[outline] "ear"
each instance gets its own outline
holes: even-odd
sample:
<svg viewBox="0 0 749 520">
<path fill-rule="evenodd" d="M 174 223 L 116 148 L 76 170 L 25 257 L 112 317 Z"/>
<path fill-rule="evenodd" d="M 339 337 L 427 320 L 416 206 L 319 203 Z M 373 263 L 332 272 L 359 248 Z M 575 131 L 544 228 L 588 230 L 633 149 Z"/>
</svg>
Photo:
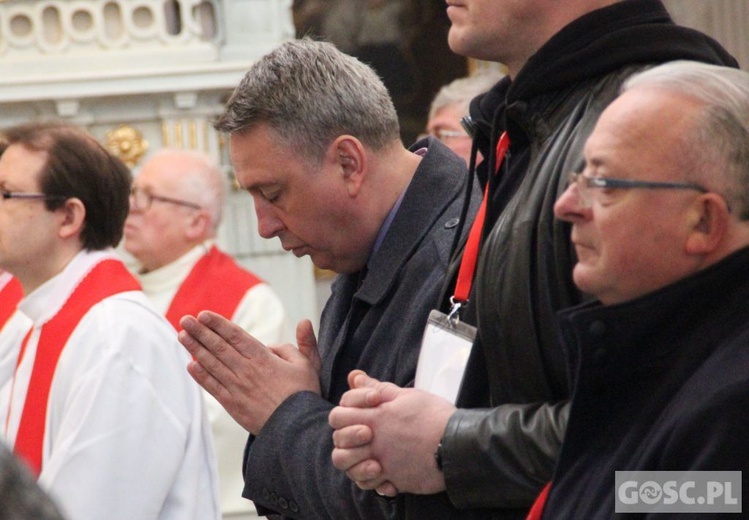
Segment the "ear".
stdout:
<svg viewBox="0 0 749 520">
<path fill-rule="evenodd" d="M 185 230 L 185 236 L 191 241 L 201 241 L 214 236 L 215 232 L 213 228 L 212 219 L 207 210 L 201 209 L 202 210 L 189 212 L 187 226 Z"/>
<path fill-rule="evenodd" d="M 74 197 L 66 200 L 63 206 L 55 210 L 60 216 L 60 225 L 58 233 L 61 238 L 68 238 L 81 235 L 83 229 L 85 224 L 86 209 L 84 203 L 79 199 Z"/>
<path fill-rule="evenodd" d="M 688 236 L 685 247 L 687 254 L 702 255 L 713 253 L 722 243 L 727 233 L 729 221 L 731 217 L 729 208 L 724 198 L 714 192 L 701 195 L 695 204 L 692 218 L 691 229 Z"/>
<path fill-rule="evenodd" d="M 365 149 L 362 143 L 355 137 L 348 135 L 344 135 L 338 137 L 331 145 L 329 152 L 342 173 L 344 182 L 346 183 L 347 189 L 350 196 L 356 196 L 359 192 L 366 176 L 367 168 L 367 157 Z"/>
</svg>

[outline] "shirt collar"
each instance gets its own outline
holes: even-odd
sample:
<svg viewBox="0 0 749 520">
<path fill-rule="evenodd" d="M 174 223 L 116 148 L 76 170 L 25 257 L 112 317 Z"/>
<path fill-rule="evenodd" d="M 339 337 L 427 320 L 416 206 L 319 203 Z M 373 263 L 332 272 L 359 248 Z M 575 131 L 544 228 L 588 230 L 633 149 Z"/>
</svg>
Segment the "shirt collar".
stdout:
<svg viewBox="0 0 749 520">
<path fill-rule="evenodd" d="M 103 260 L 110 258 L 120 260 L 111 247 L 104 250 L 91 252 L 83 250 L 77 253 L 61 272 L 45 282 L 19 302 L 18 309 L 32 320 L 36 326 L 41 326 L 57 314 L 75 288 L 94 266 Z"/>
<path fill-rule="evenodd" d="M 176 260 L 157 269 L 144 273 L 138 272 L 137 276 L 146 294 L 151 296 L 173 288 L 179 286 L 184 279 L 190 272 L 196 263 L 207 253 L 214 244 L 214 240 L 207 240 L 192 249 Z"/>
<path fill-rule="evenodd" d="M 367 264 L 373 258 L 380 247 L 389 228 L 402 203 L 406 190 L 404 190 L 400 195 L 394 205 L 389 212 L 380 229 L 377 236 L 372 250 L 369 256 Z M 412 152 L 421 157 L 425 156 L 429 148 L 424 147 Z"/>
</svg>

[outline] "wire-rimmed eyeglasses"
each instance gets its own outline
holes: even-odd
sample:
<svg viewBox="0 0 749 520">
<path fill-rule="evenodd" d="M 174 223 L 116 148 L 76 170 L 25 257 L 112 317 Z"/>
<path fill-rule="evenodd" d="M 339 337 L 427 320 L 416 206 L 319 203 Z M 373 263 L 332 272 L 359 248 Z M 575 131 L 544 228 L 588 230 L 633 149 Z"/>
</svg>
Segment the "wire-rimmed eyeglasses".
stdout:
<svg viewBox="0 0 749 520">
<path fill-rule="evenodd" d="M 14 192 L 4 191 L 0 190 L 0 196 L 3 201 L 11 199 L 36 200 L 65 200 L 67 197 L 60 195 L 50 195 L 42 193 L 32 192 Z"/>
<path fill-rule="evenodd" d="M 699 184 L 691 183 L 668 182 L 662 181 L 648 181 L 629 179 L 623 179 L 587 176 L 580 172 L 572 172 L 567 175 L 568 186 L 575 184 L 579 196 L 583 206 L 590 207 L 592 200 L 591 189 L 629 189 L 633 188 L 652 189 L 663 189 L 692 190 L 707 194 L 709 190 Z"/>
<path fill-rule="evenodd" d="M 435 136 L 441 141 L 443 142 L 449 139 L 460 138 L 471 138 L 465 131 L 461 130 L 440 129 L 435 132 Z"/>
<path fill-rule="evenodd" d="M 130 191 L 130 203 L 132 208 L 137 210 L 144 211 L 148 210 L 151 206 L 154 200 L 161 202 L 169 203 L 185 207 L 196 209 L 202 209 L 201 205 L 187 201 L 153 194 L 146 190 L 133 187 Z"/>
<path fill-rule="evenodd" d="M 469 134 L 464 131 L 460 130 L 439 129 L 420 134 L 417 138 L 417 140 L 431 136 L 435 137 L 443 143 L 449 139 L 462 138 L 470 138 Z"/>
</svg>

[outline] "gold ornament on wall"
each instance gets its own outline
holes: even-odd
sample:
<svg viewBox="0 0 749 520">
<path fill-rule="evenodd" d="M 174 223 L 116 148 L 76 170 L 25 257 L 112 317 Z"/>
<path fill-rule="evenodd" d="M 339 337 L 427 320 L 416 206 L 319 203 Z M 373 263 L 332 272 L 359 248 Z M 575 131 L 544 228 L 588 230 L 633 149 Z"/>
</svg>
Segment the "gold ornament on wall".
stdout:
<svg viewBox="0 0 749 520">
<path fill-rule="evenodd" d="M 148 143 L 143 137 L 142 133 L 134 127 L 125 124 L 105 133 L 106 140 L 105 146 L 110 152 L 121 160 L 129 167 L 133 168 L 148 150 Z"/>
</svg>

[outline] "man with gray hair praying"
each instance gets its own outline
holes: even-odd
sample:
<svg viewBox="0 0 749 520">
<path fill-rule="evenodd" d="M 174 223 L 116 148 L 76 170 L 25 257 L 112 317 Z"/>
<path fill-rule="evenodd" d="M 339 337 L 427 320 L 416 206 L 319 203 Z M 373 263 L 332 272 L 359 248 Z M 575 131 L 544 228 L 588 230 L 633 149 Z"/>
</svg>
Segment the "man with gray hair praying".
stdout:
<svg viewBox="0 0 749 520">
<path fill-rule="evenodd" d="M 261 513 L 311 519 L 392 518 L 395 504 L 371 491 L 362 491 L 331 463 L 332 430 L 326 417 L 348 388 L 347 374 L 356 367 L 377 373 L 378 377 L 403 385 L 413 382 L 422 335 L 431 310 L 437 307 L 450 253 L 461 218 L 470 219 L 478 204 L 478 189 L 469 210 L 463 211 L 466 164 L 435 137 L 420 140 L 407 150 L 400 141 L 398 118 L 386 88 L 371 68 L 327 43 L 304 39 L 284 43 L 254 64 L 233 94 L 215 128 L 230 135 L 230 156 L 239 184 L 253 196 L 260 236 L 280 239 L 283 247 L 298 256 L 309 255 L 316 266 L 340 273 L 323 312 L 317 340 L 307 319 L 297 326 L 298 351 L 292 344 L 269 348 L 213 312 L 182 318 L 180 340 L 195 358 L 189 372 L 253 435 L 245 452 L 245 497 L 253 500 Z"/>
</svg>

